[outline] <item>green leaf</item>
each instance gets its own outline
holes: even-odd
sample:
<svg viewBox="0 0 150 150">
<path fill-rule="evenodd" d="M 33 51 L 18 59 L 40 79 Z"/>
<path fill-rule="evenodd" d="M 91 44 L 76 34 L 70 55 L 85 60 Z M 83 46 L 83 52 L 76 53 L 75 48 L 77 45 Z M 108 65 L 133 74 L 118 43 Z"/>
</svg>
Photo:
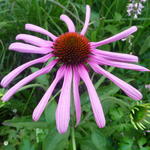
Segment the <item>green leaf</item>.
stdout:
<svg viewBox="0 0 150 150">
<path fill-rule="evenodd" d="M 32 121 L 33 120 L 26 118 L 28 117 L 22 117 L 20 118 L 14 118 L 11 120 L 4 121 L 3 124 L 3 125 L 19 128 L 24 128 L 22 127 L 31 128 L 46 128 L 50 125 L 48 123 L 40 121 L 36 122 Z"/>
<path fill-rule="evenodd" d="M 107 86 L 103 86 L 99 88 L 98 87 L 98 91 L 97 89 L 99 95 L 100 95 L 101 98 L 107 96 L 112 96 L 117 93 L 120 89 L 120 88 L 115 85 L 115 84 L 111 84 Z"/>
<path fill-rule="evenodd" d="M 102 150 L 107 150 L 107 140 L 104 135 L 101 134 L 103 133 L 98 132 L 95 130 L 92 134 L 91 136 L 92 142 L 95 146 L 97 149 L 98 150 L 104 149 Z"/>
<path fill-rule="evenodd" d="M 0 100 L 0 108 L 4 107 L 4 106 L 8 104 Z"/>
<path fill-rule="evenodd" d="M 111 115 L 112 120 L 120 120 L 123 116 L 124 114 L 121 108 L 114 108 L 116 109 L 112 108 L 110 109 Z"/>
<path fill-rule="evenodd" d="M 8 22 L 0 22 L 0 29 L 1 29 L 7 25 L 8 25 Z"/>
<path fill-rule="evenodd" d="M 141 150 L 150 150 L 150 147 L 148 146 L 147 147 L 143 147 L 139 149 Z"/>
<path fill-rule="evenodd" d="M 115 124 L 108 124 L 110 125 L 106 127 L 103 129 L 103 133 L 104 132 L 106 137 L 113 135 L 115 138 L 114 134 L 117 133 L 117 136 L 119 131 L 119 133 L 123 131 L 124 132 L 125 132 L 130 128 L 132 128 L 132 125 L 128 123 L 117 123 L 117 125 L 114 121 L 113 123 Z"/>
<path fill-rule="evenodd" d="M 68 128 L 68 132 L 67 132 L 63 134 L 58 133 L 58 131 L 54 128 L 50 130 L 48 134 L 43 143 L 43 150 L 63 150 L 67 147 L 68 143 L 67 145 L 68 141 L 69 134 L 69 130 Z"/>
<path fill-rule="evenodd" d="M 22 143 L 20 145 L 19 150 L 34 150 L 34 146 L 33 148 L 34 145 L 32 145 L 29 139 L 23 139 Z"/>
<path fill-rule="evenodd" d="M 0 88 L 0 98 L 4 95 L 5 91 L 4 88 Z"/>
<path fill-rule="evenodd" d="M 49 85 L 48 76 L 49 75 L 45 74 L 43 75 L 42 75 L 36 78 L 36 81 L 39 83 L 48 87 Z M 35 67 L 31 67 L 31 71 L 34 72 L 38 71 L 39 69 Z"/>
<path fill-rule="evenodd" d="M 95 86 L 96 90 L 105 80 L 107 78 L 103 76 L 96 82 Z M 108 67 L 110 68 L 106 71 L 111 72 L 114 70 L 114 67 Z"/>
<path fill-rule="evenodd" d="M 16 150 L 15 147 L 12 146 L 12 145 L 8 145 L 3 147 L 4 149 L 1 150 Z"/>
<path fill-rule="evenodd" d="M 86 137 L 84 136 L 81 138 L 80 139 L 81 150 L 108 150 L 111 144 L 110 145 L 110 141 L 109 143 L 108 140 L 102 132 L 102 130 L 97 129 L 97 127 L 92 128 L 90 127 L 92 126 L 87 127 L 92 129 L 91 130 L 91 132 L 87 132 L 87 133 L 91 133 L 86 136 Z"/>
<path fill-rule="evenodd" d="M 116 21 L 120 21 L 122 18 L 121 14 L 116 12 L 115 13 L 114 18 Z"/>
<path fill-rule="evenodd" d="M 57 105 L 55 100 L 49 102 L 47 108 L 46 106 L 45 115 L 46 120 L 50 125 L 55 124 L 55 113 Z"/>
<path fill-rule="evenodd" d="M 134 150 L 132 149 L 133 141 L 133 137 L 132 139 L 128 137 L 124 137 L 123 139 L 119 139 L 122 141 L 120 141 L 121 143 L 119 145 L 119 150 Z"/>
<path fill-rule="evenodd" d="M 141 48 L 139 53 L 140 55 L 147 51 L 150 47 L 150 36 L 148 36 L 145 40 L 143 45 L 141 45 Z"/>
<path fill-rule="evenodd" d="M 138 143 L 139 147 L 143 147 L 143 145 L 147 143 L 147 139 L 143 137 L 141 137 L 138 141 Z"/>
<path fill-rule="evenodd" d="M 112 25 L 107 25 L 105 28 L 105 30 L 113 34 L 119 33 L 118 32 L 118 28 L 117 30 L 116 26 Z"/>
<path fill-rule="evenodd" d="M 96 30 L 92 32 L 91 35 L 91 39 L 92 41 L 96 41 L 97 31 Z"/>
<path fill-rule="evenodd" d="M 86 139 L 88 140 L 85 140 L 80 143 L 81 145 L 81 150 L 97 150 L 95 146 L 91 141 L 91 139 Z"/>
<path fill-rule="evenodd" d="M 103 88 L 100 87 L 97 91 L 98 91 L 98 93 L 102 99 L 104 97 L 105 98 L 107 96 L 112 96 L 117 93 L 120 89 L 118 86 L 113 83 L 110 84 L 106 86 L 103 86 Z M 129 83 L 135 79 L 124 79 L 125 82 Z M 97 82 L 95 86 L 97 87 Z"/>
<path fill-rule="evenodd" d="M 121 106 L 121 107 L 125 112 L 128 111 L 129 111 L 129 109 L 130 105 L 125 101 L 121 100 L 123 99 L 116 98 L 112 96 L 104 96 L 100 99 L 102 99 L 102 103 L 104 111 L 106 114 L 110 109 L 110 108 L 114 109 L 114 103 L 116 106 L 116 104 Z"/>
</svg>

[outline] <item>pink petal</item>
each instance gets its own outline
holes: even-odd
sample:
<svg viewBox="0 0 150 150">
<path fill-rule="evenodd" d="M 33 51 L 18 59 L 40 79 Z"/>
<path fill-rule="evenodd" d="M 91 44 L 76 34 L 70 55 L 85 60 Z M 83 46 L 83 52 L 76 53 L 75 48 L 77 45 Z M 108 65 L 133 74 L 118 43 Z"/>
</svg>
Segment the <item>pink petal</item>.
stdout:
<svg viewBox="0 0 150 150">
<path fill-rule="evenodd" d="M 68 28 L 68 31 L 71 32 L 75 32 L 75 28 L 74 24 L 71 19 L 67 16 L 66 15 L 62 15 L 61 14 L 60 19 L 65 22 Z"/>
<path fill-rule="evenodd" d="M 42 54 L 46 54 L 52 51 L 52 49 L 50 48 L 42 48 L 34 46 L 31 45 L 18 42 L 14 42 L 16 43 L 12 43 L 9 47 L 9 50 L 11 50 L 23 53 L 29 53 Z"/>
<path fill-rule="evenodd" d="M 38 37 L 26 34 L 20 34 L 16 36 L 16 40 L 22 40 L 30 44 L 32 44 L 36 46 L 43 47 L 50 47 L 54 44 L 51 44 L 54 42 L 48 41 L 47 41 Z"/>
<path fill-rule="evenodd" d="M 127 37 L 133 33 L 137 31 L 137 27 L 135 26 L 133 26 L 128 29 L 115 35 L 111 37 L 106 39 L 99 42 L 91 42 L 91 44 L 93 48 L 104 45 L 114 42 Z"/>
<path fill-rule="evenodd" d="M 50 99 L 51 96 L 53 91 L 57 84 L 64 75 L 64 67 L 61 67 L 57 72 L 56 76 L 52 83 L 42 98 L 39 103 L 34 110 L 33 113 L 32 117 L 34 121 L 35 119 L 35 121 L 39 120 L 39 119 L 45 108 L 47 104 L 49 99 Z"/>
<path fill-rule="evenodd" d="M 114 61 L 108 60 L 101 57 L 93 56 L 93 61 L 95 61 L 95 62 L 100 64 L 112 66 L 120 68 L 129 69 L 139 71 L 150 71 L 150 70 L 142 66 L 137 65 L 133 64 L 126 63 Z"/>
<path fill-rule="evenodd" d="M 76 126 L 79 124 L 81 116 L 81 108 L 80 99 L 79 90 L 78 85 L 79 87 L 80 78 L 78 72 L 74 69 L 73 84 L 73 90 L 74 102 L 76 113 Z"/>
<path fill-rule="evenodd" d="M 71 88 L 72 76 L 72 72 L 71 67 L 67 67 L 65 71 L 65 73 L 63 85 L 61 91 L 61 93 L 59 99 L 58 105 L 56 111 L 56 120 L 57 130 L 62 134 L 66 132 L 69 124 L 70 118 L 70 98 Z"/>
<path fill-rule="evenodd" d="M 26 30 L 32 31 L 43 34 L 48 36 L 53 40 L 55 40 L 57 37 L 48 31 L 38 26 L 31 24 L 26 24 L 25 27 Z"/>
<path fill-rule="evenodd" d="M 98 50 L 93 50 L 93 54 L 97 55 L 98 56 L 104 57 L 104 58 L 117 61 L 130 62 L 138 62 L 138 57 L 133 55 L 127 54 L 118 53 L 114 52 L 110 52 L 101 50 L 96 49 Z"/>
<path fill-rule="evenodd" d="M 89 25 L 90 17 L 91 9 L 90 11 L 90 6 L 88 5 L 86 5 L 86 12 L 85 23 L 82 30 L 80 34 L 82 35 L 86 35 L 85 34 Z"/>
<path fill-rule="evenodd" d="M 20 81 L 7 91 L 7 92 L 2 98 L 3 101 L 8 101 L 18 90 L 31 81 L 37 77 L 47 73 L 50 72 L 50 71 L 57 62 L 57 60 L 53 60 L 55 61 L 50 62 L 47 66 L 37 71 L 26 77 Z"/>
<path fill-rule="evenodd" d="M 136 89 L 127 83 L 117 77 L 110 73 L 105 70 L 96 64 L 95 63 L 91 63 L 89 62 L 90 65 L 94 71 L 100 74 L 101 74 L 112 81 L 113 82 L 119 87 L 130 97 L 135 100 L 139 100 L 142 99 L 142 94 Z"/>
<path fill-rule="evenodd" d="M 92 108 L 96 122 L 99 127 L 102 128 L 105 126 L 105 119 L 102 107 L 98 96 L 90 78 L 87 71 L 86 70 L 83 66 L 79 66 L 81 67 L 78 67 L 79 76 L 81 77 L 85 84 L 87 88 L 90 99 L 90 100 L 92 107 Z"/>
<path fill-rule="evenodd" d="M 49 54 L 45 56 L 34 60 L 28 62 L 18 67 L 12 71 L 2 79 L 1 84 L 4 88 L 5 87 L 18 75 L 27 68 L 35 64 L 39 63 L 43 63 L 47 61 L 52 57 L 52 54 Z"/>
</svg>

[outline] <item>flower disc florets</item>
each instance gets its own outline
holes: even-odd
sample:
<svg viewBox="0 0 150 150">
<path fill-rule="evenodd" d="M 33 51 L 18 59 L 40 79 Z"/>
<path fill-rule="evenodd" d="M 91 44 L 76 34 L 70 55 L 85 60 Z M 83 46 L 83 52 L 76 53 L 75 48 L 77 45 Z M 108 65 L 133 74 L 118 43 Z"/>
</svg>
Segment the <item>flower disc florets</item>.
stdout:
<svg viewBox="0 0 150 150">
<path fill-rule="evenodd" d="M 82 63 L 84 63 L 87 59 L 90 53 L 90 47 L 89 40 L 84 36 L 74 32 L 70 32 L 63 34 L 57 38 L 54 44 L 54 52 L 53 52 L 55 56 L 59 58 L 59 59 L 62 63 L 70 65 L 74 65 Z"/>
</svg>

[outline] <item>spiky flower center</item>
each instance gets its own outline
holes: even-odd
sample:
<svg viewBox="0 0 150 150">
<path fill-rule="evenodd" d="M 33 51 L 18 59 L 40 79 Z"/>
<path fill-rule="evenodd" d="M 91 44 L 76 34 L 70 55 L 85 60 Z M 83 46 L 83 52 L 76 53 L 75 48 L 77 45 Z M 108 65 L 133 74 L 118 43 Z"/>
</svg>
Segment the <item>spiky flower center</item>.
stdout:
<svg viewBox="0 0 150 150">
<path fill-rule="evenodd" d="M 86 61 L 89 56 L 90 52 L 90 47 L 89 40 L 84 36 L 74 32 L 69 32 L 64 34 L 63 34 L 59 36 L 56 40 L 54 44 L 54 55 L 59 58 L 59 60 L 63 63 L 70 65 L 75 65 L 86 62 Z"/>
</svg>

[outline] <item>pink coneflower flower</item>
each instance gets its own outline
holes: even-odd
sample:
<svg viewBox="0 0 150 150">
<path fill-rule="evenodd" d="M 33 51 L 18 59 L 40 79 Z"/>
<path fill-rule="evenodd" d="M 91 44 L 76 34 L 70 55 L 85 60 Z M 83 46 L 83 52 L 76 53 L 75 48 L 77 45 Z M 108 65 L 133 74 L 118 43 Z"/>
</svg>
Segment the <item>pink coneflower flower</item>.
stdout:
<svg viewBox="0 0 150 150">
<path fill-rule="evenodd" d="M 47 41 L 43 39 L 31 35 L 25 34 L 21 34 L 17 35 L 16 40 L 22 40 L 29 44 L 18 42 L 12 43 L 9 47 L 10 50 L 12 50 L 23 53 L 32 53 L 44 55 L 44 56 L 34 60 L 28 62 L 22 65 L 15 69 L 6 76 L 5 76 L 1 82 L 1 86 L 5 87 L 18 75 L 24 70 L 29 67 L 35 64 L 47 62 L 50 58 L 54 58 L 48 65 L 26 77 L 20 81 L 15 85 L 7 91 L 7 92 L 2 98 L 3 101 L 7 101 L 22 87 L 37 77 L 50 72 L 53 67 L 57 64 L 60 66 L 56 74 L 55 78 L 35 109 L 33 113 L 33 120 L 37 121 L 40 117 L 44 110 L 50 98 L 55 87 L 60 80 L 64 79 L 56 111 L 56 122 L 57 128 L 60 133 L 65 133 L 68 127 L 70 119 L 70 103 L 71 87 L 73 83 L 73 92 L 74 102 L 76 113 L 76 124 L 78 125 L 80 121 L 81 115 L 81 109 L 79 91 L 79 83 L 81 78 L 86 85 L 88 92 L 93 112 L 97 125 L 101 128 L 105 126 L 105 119 L 102 107 L 98 96 L 90 78 L 88 72 L 86 68 L 89 66 L 96 72 L 108 78 L 123 90 L 127 95 L 133 99 L 138 100 L 142 99 L 142 94 L 136 89 L 130 85 L 103 69 L 101 66 L 104 65 L 114 66 L 119 68 L 130 69 L 140 71 L 149 71 L 149 70 L 141 66 L 131 63 L 138 62 L 138 57 L 133 55 L 110 52 L 96 49 L 97 47 L 114 42 L 127 37 L 133 33 L 137 30 L 136 25 L 118 34 L 107 39 L 103 40 L 99 42 L 90 42 L 85 36 L 89 24 L 90 16 L 90 8 L 87 4 L 86 9 L 85 23 L 80 33 L 77 33 L 74 25 L 72 21 L 69 17 L 65 15 L 61 15 L 60 19 L 65 22 L 69 31 L 57 37 L 51 33 L 42 28 L 32 24 L 26 24 L 24 29 L 31 31 L 40 33 L 45 35 L 51 38 L 51 41 Z"/>
</svg>

